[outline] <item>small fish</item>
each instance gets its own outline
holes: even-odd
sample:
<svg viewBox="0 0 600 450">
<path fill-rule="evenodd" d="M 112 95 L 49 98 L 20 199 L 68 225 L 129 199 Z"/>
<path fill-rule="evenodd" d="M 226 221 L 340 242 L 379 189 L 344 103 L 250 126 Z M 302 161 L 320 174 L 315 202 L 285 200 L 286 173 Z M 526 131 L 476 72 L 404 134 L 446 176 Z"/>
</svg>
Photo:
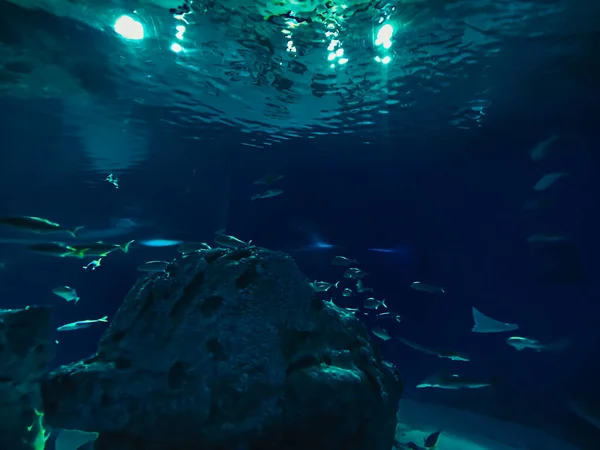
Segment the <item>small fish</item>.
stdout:
<svg viewBox="0 0 600 450">
<path fill-rule="evenodd" d="M 397 249 L 389 248 L 369 248 L 366 250 L 379 253 L 397 253 L 398 251 Z"/>
<path fill-rule="evenodd" d="M 94 271 L 97 267 L 100 267 L 102 259 L 104 259 L 101 257 L 96 260 L 93 260 L 86 265 L 82 266 L 84 270 L 90 270 Z"/>
<path fill-rule="evenodd" d="M 284 175 L 272 174 L 271 175 L 267 175 L 253 182 L 256 185 L 263 185 L 272 184 L 284 178 Z"/>
<path fill-rule="evenodd" d="M 63 286 L 52 289 L 52 292 L 56 295 L 62 298 L 68 302 L 72 301 L 76 304 L 80 299 L 79 295 L 77 294 L 76 290 L 68 286 Z"/>
<path fill-rule="evenodd" d="M 137 267 L 137 271 L 152 273 L 156 273 L 165 272 L 168 267 L 170 263 L 166 261 L 149 261 L 142 264 Z"/>
<path fill-rule="evenodd" d="M 531 243 L 540 242 L 561 242 L 566 240 L 565 236 L 548 233 L 538 233 L 533 235 L 532 235 L 527 238 L 527 242 Z"/>
<path fill-rule="evenodd" d="M 210 245 L 205 242 L 185 242 L 178 246 L 176 250 L 180 253 L 184 255 L 190 254 L 192 253 L 199 252 L 212 249 Z"/>
<path fill-rule="evenodd" d="M 371 331 L 375 336 L 385 341 L 392 339 L 388 331 L 383 328 L 379 327 L 373 327 Z"/>
<path fill-rule="evenodd" d="M 361 279 L 363 278 L 368 274 L 358 268 L 353 267 L 346 270 L 343 275 L 345 279 Z"/>
<path fill-rule="evenodd" d="M 61 257 L 71 257 L 82 258 L 86 256 L 87 249 L 78 249 L 70 246 L 64 243 L 58 242 L 52 242 L 50 243 L 41 243 L 28 246 L 27 249 L 35 252 L 52 256 Z"/>
<path fill-rule="evenodd" d="M 345 288 L 342 293 L 342 296 L 346 297 L 350 297 L 354 296 L 354 292 L 350 289 L 349 288 Z"/>
<path fill-rule="evenodd" d="M 334 301 L 333 297 L 332 296 L 329 300 L 324 300 L 325 303 L 331 306 L 337 306 Z"/>
<path fill-rule="evenodd" d="M 511 346 L 515 348 L 518 352 L 526 349 L 530 349 L 534 350 L 538 352 L 545 351 L 560 351 L 564 350 L 569 347 L 571 343 L 569 339 L 563 339 L 552 343 L 544 344 L 537 340 L 523 337 L 516 336 L 512 336 L 507 339 L 506 343 Z"/>
<path fill-rule="evenodd" d="M 424 441 L 424 445 L 425 449 L 432 449 L 436 447 L 438 443 L 440 435 L 442 431 L 443 430 L 439 430 L 439 431 L 433 433 L 428 436 Z"/>
<path fill-rule="evenodd" d="M 404 338 L 398 338 L 398 340 L 407 346 L 423 353 L 434 355 L 441 359 L 449 359 L 454 361 L 458 361 L 469 362 L 470 360 L 468 356 L 457 352 L 442 350 L 432 349 L 421 345 Z"/>
<path fill-rule="evenodd" d="M 86 256 L 95 257 L 105 257 L 112 252 L 116 250 L 120 250 L 125 253 L 128 253 L 130 245 L 136 240 L 131 240 L 123 244 L 111 244 L 100 241 L 94 243 L 72 244 L 70 245 L 78 251 L 84 251 Z"/>
<path fill-rule="evenodd" d="M 332 288 L 333 287 L 338 288 L 339 284 L 339 281 L 335 283 L 330 283 L 321 281 L 317 281 L 315 280 L 314 282 L 310 283 L 309 284 L 314 291 L 317 292 L 325 292 Z"/>
<path fill-rule="evenodd" d="M 381 319 L 395 319 L 398 323 L 402 323 L 402 319 L 401 315 L 391 312 L 387 311 L 389 312 L 384 312 L 376 315 L 376 318 Z"/>
<path fill-rule="evenodd" d="M 411 284 L 411 288 L 417 291 L 424 292 L 432 294 L 445 294 L 445 290 L 442 288 L 431 285 L 417 281 L 416 281 Z"/>
<path fill-rule="evenodd" d="M 92 320 L 88 320 L 78 321 L 66 324 L 61 326 L 57 328 L 57 331 L 72 331 L 87 328 L 96 323 L 108 323 L 108 316 L 101 317 L 103 318 Z"/>
<path fill-rule="evenodd" d="M 494 381 L 473 379 L 461 377 L 459 375 L 451 374 L 437 374 L 426 378 L 423 382 L 422 382 L 415 387 L 420 388 L 434 388 L 458 390 L 459 389 L 474 389 L 494 386 Z"/>
<path fill-rule="evenodd" d="M 337 266 L 349 266 L 353 264 L 357 265 L 359 263 L 355 260 L 351 259 L 341 256 L 336 256 L 332 258 L 331 263 L 332 265 Z"/>
<path fill-rule="evenodd" d="M 250 246 L 252 241 L 245 242 L 233 236 L 220 233 L 217 233 L 214 239 L 216 243 L 224 247 L 235 249 L 243 248 Z"/>
<path fill-rule="evenodd" d="M 251 198 L 252 201 L 259 199 L 263 199 L 275 197 L 280 195 L 284 193 L 285 192 L 281 189 L 272 189 L 253 195 Z"/>
<path fill-rule="evenodd" d="M 477 308 L 473 307 L 472 308 L 473 317 L 474 321 L 474 325 L 471 331 L 478 333 L 494 333 L 512 331 L 519 329 L 518 324 L 504 323 L 496 320 L 483 314 Z"/>
<path fill-rule="evenodd" d="M 370 309 L 375 310 L 379 309 L 380 307 L 387 308 L 387 306 L 385 303 L 385 299 L 379 300 L 376 299 L 372 297 L 368 298 L 364 301 L 364 306 L 366 309 Z"/>
<path fill-rule="evenodd" d="M 0 224 L 11 226 L 20 229 L 40 234 L 45 234 L 62 232 L 69 233 L 71 236 L 76 237 L 79 230 L 81 230 L 84 226 L 80 226 L 72 228 L 67 228 L 43 218 L 28 216 L 14 216 L 10 217 L 6 217 L 0 218 Z"/>
<path fill-rule="evenodd" d="M 547 189 L 557 181 L 560 179 L 569 175 L 568 173 L 552 173 L 544 175 L 535 185 L 533 189 L 536 191 L 543 191 Z"/>
<path fill-rule="evenodd" d="M 538 143 L 535 147 L 530 150 L 530 156 L 532 160 L 536 162 L 542 160 L 546 155 L 549 149 L 559 137 L 556 133 L 545 140 Z"/>
<path fill-rule="evenodd" d="M 370 292 L 374 292 L 374 289 L 366 286 L 363 281 L 359 279 L 356 284 L 357 290 L 359 293 Z"/>
<path fill-rule="evenodd" d="M 111 184 L 117 189 L 119 188 L 119 178 L 111 173 L 105 179 L 105 181 L 109 182 Z"/>
</svg>

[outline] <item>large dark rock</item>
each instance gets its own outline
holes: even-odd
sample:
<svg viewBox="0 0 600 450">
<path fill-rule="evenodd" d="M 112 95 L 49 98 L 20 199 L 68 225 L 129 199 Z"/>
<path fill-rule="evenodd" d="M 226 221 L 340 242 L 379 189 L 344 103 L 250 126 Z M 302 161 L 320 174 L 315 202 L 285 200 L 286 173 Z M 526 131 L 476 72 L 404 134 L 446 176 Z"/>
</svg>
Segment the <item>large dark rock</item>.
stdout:
<svg viewBox="0 0 600 450">
<path fill-rule="evenodd" d="M 40 380 L 55 354 L 55 343 L 51 336 L 53 331 L 50 322 L 51 317 L 50 310 L 44 307 L 30 307 L 19 310 L 0 310 L 0 450 L 38 450 L 43 447 L 45 437 L 42 425 L 42 405 Z"/>
<path fill-rule="evenodd" d="M 63 367 L 49 375 L 42 386 L 47 423 L 56 427 L 100 432 L 96 450 L 236 449 L 388 450 L 392 447 L 396 422 L 395 417 L 402 390 L 401 380 L 392 366 L 382 361 L 377 348 L 373 346 L 364 327 L 354 315 L 316 298 L 305 278 L 288 255 L 254 247 L 230 251 L 218 249 L 194 254 L 174 262 L 166 274 L 140 279 L 132 289 L 100 342 L 97 354 L 89 359 Z"/>
</svg>

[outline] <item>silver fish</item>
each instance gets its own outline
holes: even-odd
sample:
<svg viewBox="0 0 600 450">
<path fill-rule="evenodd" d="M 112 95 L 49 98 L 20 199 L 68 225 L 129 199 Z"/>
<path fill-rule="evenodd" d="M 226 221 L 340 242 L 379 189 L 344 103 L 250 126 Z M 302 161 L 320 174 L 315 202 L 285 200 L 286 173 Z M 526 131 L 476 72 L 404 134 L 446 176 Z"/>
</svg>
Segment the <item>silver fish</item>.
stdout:
<svg viewBox="0 0 600 450">
<path fill-rule="evenodd" d="M 86 320 L 78 321 L 66 324 L 61 326 L 57 328 L 57 331 L 72 331 L 87 328 L 96 323 L 108 323 L 108 316 L 101 317 L 103 318 L 92 320 Z"/>
<path fill-rule="evenodd" d="M 62 298 L 68 302 L 72 302 L 77 303 L 80 299 L 79 295 L 77 294 L 76 290 L 68 286 L 63 286 L 52 289 L 52 292 L 56 295 Z"/>
<path fill-rule="evenodd" d="M 85 270 L 89 270 L 93 271 L 97 269 L 96 268 L 101 266 L 102 257 L 101 257 L 96 260 L 93 260 L 87 264 L 81 267 Z"/>
<path fill-rule="evenodd" d="M 423 353 L 434 355 L 442 359 L 449 359 L 454 361 L 458 361 L 469 362 L 470 360 L 468 356 L 457 352 L 442 350 L 432 349 L 413 342 L 408 340 L 404 338 L 398 338 L 398 340 L 407 346 Z"/>
<path fill-rule="evenodd" d="M 358 268 L 348 268 L 344 273 L 344 278 L 349 279 L 360 279 L 364 278 L 367 274 L 365 272 Z"/>
<path fill-rule="evenodd" d="M 383 328 L 379 327 L 373 327 L 371 331 L 375 336 L 385 341 L 392 339 L 388 331 Z"/>
<path fill-rule="evenodd" d="M 143 272 L 154 273 L 165 272 L 171 262 L 165 261 L 148 261 L 138 266 L 136 270 Z"/>
<path fill-rule="evenodd" d="M 359 263 L 355 260 L 351 259 L 341 256 L 336 256 L 332 258 L 331 263 L 332 265 L 337 266 L 349 266 L 353 264 L 357 265 Z"/>
<path fill-rule="evenodd" d="M 490 380 L 483 380 L 466 378 L 453 374 L 437 374 L 432 376 L 428 377 L 415 387 L 420 388 L 431 388 L 450 389 L 454 390 L 461 389 L 473 389 L 493 386 L 494 382 Z"/>
<path fill-rule="evenodd" d="M 376 318 L 381 319 L 395 319 L 398 323 L 402 323 L 402 318 L 399 314 L 391 312 L 387 311 L 389 312 L 384 312 L 376 315 Z"/>
<path fill-rule="evenodd" d="M 354 292 L 350 289 L 349 288 L 345 288 L 342 293 L 342 296 L 346 297 L 350 297 L 354 296 Z"/>
<path fill-rule="evenodd" d="M 327 291 L 333 287 L 338 288 L 339 284 L 339 281 L 335 283 L 331 283 L 320 281 L 316 281 L 309 283 L 312 289 L 316 292 L 325 292 Z"/>
<path fill-rule="evenodd" d="M 537 340 L 523 337 L 515 336 L 507 338 L 506 343 L 514 348 L 518 351 L 529 349 L 539 352 L 544 351 L 560 351 L 564 350 L 569 347 L 571 343 L 569 339 L 564 339 L 557 341 L 545 344 Z"/>
<path fill-rule="evenodd" d="M 416 281 L 411 284 L 411 288 L 417 291 L 425 292 L 433 294 L 435 294 L 439 293 L 444 294 L 445 290 L 442 288 L 431 285 L 417 281 Z"/>
<path fill-rule="evenodd" d="M 216 243 L 224 247 L 236 249 L 247 247 L 251 244 L 252 241 L 247 242 L 247 243 L 233 236 L 219 233 L 215 237 L 214 239 Z"/>
<path fill-rule="evenodd" d="M 554 143 L 558 139 L 559 135 L 555 134 L 545 140 L 538 143 L 535 147 L 530 150 L 530 156 L 533 161 L 539 161 L 543 159 L 546 155 L 548 150 Z"/>
<path fill-rule="evenodd" d="M 263 199 L 275 197 L 280 195 L 284 193 L 285 192 L 281 189 L 272 189 L 253 195 L 251 198 L 252 201 L 259 199 Z"/>
<path fill-rule="evenodd" d="M 253 182 L 256 185 L 265 185 L 274 183 L 284 178 L 284 175 L 272 174 L 271 175 L 267 175 Z"/>
<path fill-rule="evenodd" d="M 543 176 L 535 185 L 533 189 L 536 191 L 543 191 L 547 189 L 560 179 L 569 175 L 568 173 L 550 173 Z"/>
<path fill-rule="evenodd" d="M 124 253 L 128 253 L 130 245 L 135 242 L 135 240 L 131 240 L 123 244 L 115 244 L 105 243 L 101 241 L 93 243 L 79 243 L 69 245 L 73 248 L 78 252 L 83 252 L 85 256 L 94 257 L 104 257 L 113 252 L 120 249 Z"/>
<path fill-rule="evenodd" d="M 63 232 L 67 233 L 74 237 L 77 237 L 77 233 L 84 227 L 80 226 L 71 228 L 64 227 L 57 223 L 42 218 L 30 216 L 11 216 L 0 218 L 0 224 L 11 226 L 20 229 L 40 234 L 45 234 Z"/>
<path fill-rule="evenodd" d="M 385 303 L 385 299 L 379 300 L 376 299 L 372 297 L 368 298 L 364 301 L 364 306 L 366 309 L 370 309 L 375 310 L 379 309 L 380 307 L 387 308 L 387 306 Z"/>
</svg>

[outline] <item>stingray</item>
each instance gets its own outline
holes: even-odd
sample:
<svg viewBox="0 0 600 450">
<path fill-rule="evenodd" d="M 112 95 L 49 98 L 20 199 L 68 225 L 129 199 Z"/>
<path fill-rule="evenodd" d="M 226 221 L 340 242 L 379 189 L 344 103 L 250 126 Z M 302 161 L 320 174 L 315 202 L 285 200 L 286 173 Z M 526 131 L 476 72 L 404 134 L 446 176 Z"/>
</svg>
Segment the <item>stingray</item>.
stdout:
<svg viewBox="0 0 600 450">
<path fill-rule="evenodd" d="M 495 333 L 511 331 L 519 329 L 519 326 L 516 324 L 506 323 L 498 321 L 481 313 L 477 308 L 473 307 L 472 309 L 474 321 L 474 325 L 471 331 L 478 333 Z"/>
<path fill-rule="evenodd" d="M 98 436 L 98 433 L 84 432 L 85 431 L 62 429 L 58 431 L 58 436 L 55 442 L 55 450 L 79 450 L 86 447 L 85 445 L 96 440 Z"/>
</svg>

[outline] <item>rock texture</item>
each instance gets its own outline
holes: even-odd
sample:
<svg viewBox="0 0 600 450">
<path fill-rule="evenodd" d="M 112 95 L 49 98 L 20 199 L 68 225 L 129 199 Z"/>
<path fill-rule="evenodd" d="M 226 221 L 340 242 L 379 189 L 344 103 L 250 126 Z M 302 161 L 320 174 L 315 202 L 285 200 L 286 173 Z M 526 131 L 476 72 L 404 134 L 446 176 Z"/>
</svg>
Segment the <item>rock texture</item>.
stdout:
<svg viewBox="0 0 600 450">
<path fill-rule="evenodd" d="M 42 450 L 45 439 L 41 418 L 42 405 L 40 380 L 47 368 L 48 363 L 55 357 L 55 343 L 51 336 L 53 331 L 50 322 L 51 317 L 50 310 L 44 307 L 30 307 L 26 309 L 14 310 L 0 310 L 0 450 Z"/>
<path fill-rule="evenodd" d="M 394 368 L 383 361 L 360 321 L 353 315 L 317 298 L 289 255 L 254 247 L 230 251 L 218 249 L 199 252 L 173 262 L 166 273 L 140 279 L 130 292 L 100 342 L 97 354 L 86 360 L 63 367 L 49 375 L 42 386 L 47 423 L 55 427 L 100 432 L 95 450 L 235 450 L 305 450 L 388 450 L 392 447 L 396 422 L 395 417 L 402 390 L 402 384 Z"/>
</svg>

